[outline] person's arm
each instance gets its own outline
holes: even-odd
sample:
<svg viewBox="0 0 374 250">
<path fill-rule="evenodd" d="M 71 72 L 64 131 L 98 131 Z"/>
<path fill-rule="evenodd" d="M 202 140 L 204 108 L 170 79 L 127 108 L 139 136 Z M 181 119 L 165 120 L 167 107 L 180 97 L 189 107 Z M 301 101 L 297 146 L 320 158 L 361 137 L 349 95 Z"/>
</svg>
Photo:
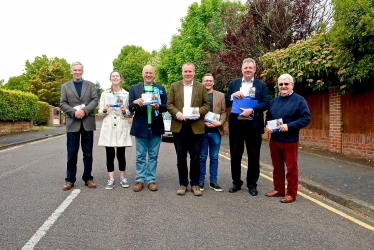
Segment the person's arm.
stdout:
<svg viewBox="0 0 374 250">
<path fill-rule="evenodd" d="M 268 92 L 266 84 L 263 81 L 261 84 L 261 101 L 254 107 L 253 108 L 253 115 L 255 116 L 262 115 L 263 112 L 269 109 L 270 101 L 268 94 Z"/>
<path fill-rule="evenodd" d="M 302 96 L 298 106 L 299 113 L 299 117 L 297 120 L 290 122 L 287 124 L 288 128 L 288 130 L 299 130 L 307 126 L 311 121 L 311 115 L 306 101 Z"/>
<path fill-rule="evenodd" d="M 69 116 L 69 117 L 73 118 L 75 117 L 74 114 L 76 110 L 71 105 L 70 107 L 69 102 L 68 100 L 66 88 L 67 86 L 64 84 L 63 83 L 61 90 L 60 102 L 60 106 L 63 112 Z"/>
</svg>

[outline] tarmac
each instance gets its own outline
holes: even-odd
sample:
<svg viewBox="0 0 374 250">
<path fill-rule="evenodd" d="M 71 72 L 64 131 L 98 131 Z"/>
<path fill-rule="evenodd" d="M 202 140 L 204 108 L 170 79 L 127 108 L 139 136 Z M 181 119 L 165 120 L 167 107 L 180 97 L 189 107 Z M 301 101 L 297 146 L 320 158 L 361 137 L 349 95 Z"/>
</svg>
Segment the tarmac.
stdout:
<svg viewBox="0 0 374 250">
<path fill-rule="evenodd" d="M 299 146 L 299 185 L 310 191 L 317 193 L 337 203 L 361 213 L 369 217 L 374 218 L 374 161 L 363 159 L 344 156 L 317 149 Z M 5 149 L 11 147 L 64 134 L 66 133 L 66 126 L 59 126 L 57 127 L 49 127 L 41 131 L 26 132 L 15 134 L 0 136 L 0 151 Z M 261 151 L 261 171 L 271 175 L 272 169 L 268 140 L 263 140 Z M 226 135 L 222 137 L 221 148 L 221 154 L 225 154 L 229 156 L 229 137 Z M 247 161 L 246 152 L 243 155 L 243 164 Z M 263 190 L 264 193 L 272 190 Z"/>
</svg>

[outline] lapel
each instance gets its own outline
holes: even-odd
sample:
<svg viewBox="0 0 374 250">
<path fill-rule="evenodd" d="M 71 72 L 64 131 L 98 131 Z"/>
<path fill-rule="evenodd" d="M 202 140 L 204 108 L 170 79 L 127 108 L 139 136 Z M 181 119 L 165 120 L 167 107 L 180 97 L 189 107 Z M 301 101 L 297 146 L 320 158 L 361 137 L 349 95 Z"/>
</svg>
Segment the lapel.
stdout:
<svg viewBox="0 0 374 250">
<path fill-rule="evenodd" d="M 73 81 L 70 81 L 68 85 L 74 95 L 75 95 L 78 100 L 79 98 L 79 97 L 75 87 Z"/>
<path fill-rule="evenodd" d="M 180 93 L 182 106 L 183 108 L 184 102 L 184 88 L 183 81 L 182 81 L 176 86 L 178 86 L 178 90 L 176 90 Z"/>
<path fill-rule="evenodd" d="M 193 88 L 192 92 L 191 101 L 191 107 L 193 107 L 193 102 L 195 97 L 197 96 L 198 92 L 198 86 L 197 86 L 198 84 L 195 80 L 193 83 L 192 89 Z"/>
<path fill-rule="evenodd" d="M 80 101 L 82 99 L 88 87 L 88 83 L 84 80 L 83 79 L 81 94 Z"/>
</svg>

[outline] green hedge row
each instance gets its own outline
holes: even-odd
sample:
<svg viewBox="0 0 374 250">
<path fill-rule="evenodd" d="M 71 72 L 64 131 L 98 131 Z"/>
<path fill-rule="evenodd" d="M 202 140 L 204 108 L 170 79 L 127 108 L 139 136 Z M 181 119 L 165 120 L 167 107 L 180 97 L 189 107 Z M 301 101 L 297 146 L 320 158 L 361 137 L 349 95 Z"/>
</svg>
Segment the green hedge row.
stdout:
<svg viewBox="0 0 374 250">
<path fill-rule="evenodd" d="M 50 106 L 48 103 L 44 102 L 38 101 L 38 112 L 34 120 L 34 124 L 39 125 L 47 125 L 50 117 Z"/>
<path fill-rule="evenodd" d="M 7 90 L 0 87 L 0 121 L 12 121 L 10 122 L 19 121 L 26 121 L 33 120 L 37 114 L 38 110 L 38 98 L 34 94 L 30 93 L 23 92 L 15 90 Z"/>
</svg>

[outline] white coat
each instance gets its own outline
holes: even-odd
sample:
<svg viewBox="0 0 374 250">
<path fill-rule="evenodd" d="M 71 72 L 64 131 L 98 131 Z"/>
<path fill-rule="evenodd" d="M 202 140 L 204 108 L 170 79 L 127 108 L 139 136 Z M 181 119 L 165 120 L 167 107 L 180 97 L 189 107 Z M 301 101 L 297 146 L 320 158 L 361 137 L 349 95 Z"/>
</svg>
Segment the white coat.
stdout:
<svg viewBox="0 0 374 250">
<path fill-rule="evenodd" d="M 132 146 L 132 141 L 130 133 L 131 123 L 129 123 L 128 118 L 132 117 L 128 109 L 128 105 L 129 93 L 122 89 L 121 95 L 123 96 L 123 103 L 126 108 L 126 113 L 127 114 L 123 115 L 121 109 L 117 108 L 110 107 L 105 114 L 103 111 L 104 107 L 107 102 L 109 96 L 114 96 L 110 89 L 108 89 L 101 94 L 99 106 L 99 116 L 104 117 L 101 128 L 99 139 L 98 146 L 117 147 L 127 147 Z"/>
</svg>

